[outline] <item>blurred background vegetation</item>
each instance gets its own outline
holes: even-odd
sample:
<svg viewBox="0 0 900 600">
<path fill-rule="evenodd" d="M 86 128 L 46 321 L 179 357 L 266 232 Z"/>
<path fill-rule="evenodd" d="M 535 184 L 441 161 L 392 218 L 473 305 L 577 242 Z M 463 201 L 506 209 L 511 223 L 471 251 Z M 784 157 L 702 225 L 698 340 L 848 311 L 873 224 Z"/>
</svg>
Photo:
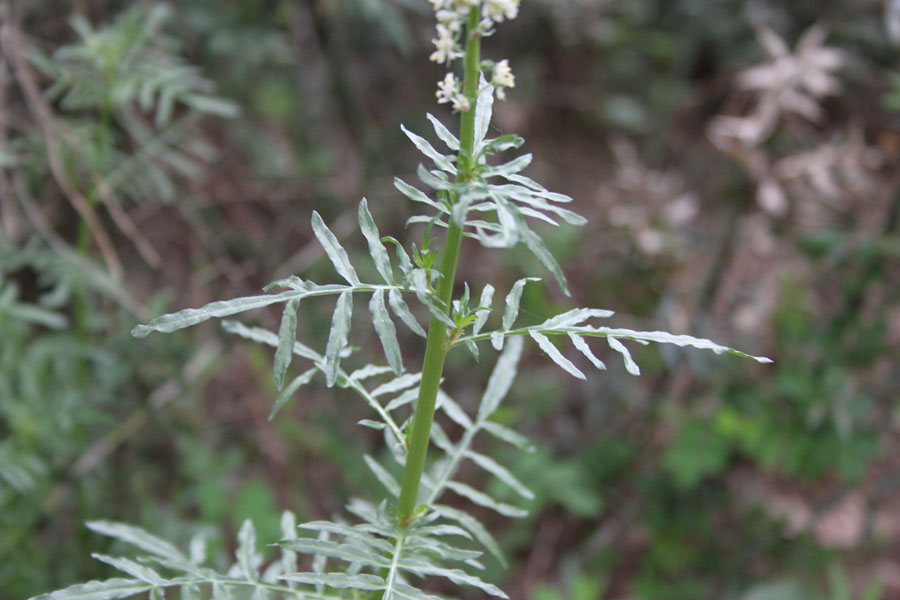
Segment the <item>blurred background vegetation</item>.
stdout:
<svg viewBox="0 0 900 600">
<path fill-rule="evenodd" d="M 590 225 L 546 232 L 570 279 L 575 305 L 615 309 L 619 325 L 691 333 L 775 359 L 774 368 L 687 351 L 646 348 L 639 379 L 618 368 L 577 383 L 532 352 L 504 416 L 536 442 L 528 456 L 492 448 L 538 495 L 521 523 L 485 515 L 511 556 L 510 568 L 488 567 L 512 598 L 542 600 L 734 598 L 748 600 L 900 598 L 900 178 L 900 3 L 880 0 L 524 0 L 520 17 L 485 45 L 489 58 L 510 58 L 518 86 L 496 110 L 496 128 L 523 135 L 536 158 L 529 175 L 573 198 Z M 4 0 L 0 16 L 0 598 L 21 598 L 106 574 L 88 555 L 104 548 L 81 524 L 92 517 L 128 521 L 178 541 L 205 530 L 223 554 L 243 518 L 253 517 L 264 539 L 277 539 L 279 511 L 289 507 L 305 520 L 332 516 L 348 497 L 376 485 L 358 457 L 380 447 L 378 436 L 354 424 L 366 411 L 330 390 L 309 388 L 271 423 L 270 355 L 207 326 L 137 342 L 127 332 L 148 315 L 257 291 L 273 278 L 298 272 L 324 282 L 330 276 L 307 222 L 314 208 L 356 249 L 355 206 L 365 194 L 383 233 L 409 240 L 420 234 L 402 227 L 411 207 L 392 188 L 392 177 L 413 174 L 416 160 L 398 125 L 424 132 L 426 110 L 451 118 L 434 105 L 434 84 L 443 71 L 428 61 L 432 16 L 426 0 L 186 0 L 177 2 Z M 489 253 L 467 243 L 460 278 L 505 287 L 537 267 L 526 252 Z M 536 320 L 571 304 L 552 285 L 527 287 L 523 307 Z M 328 306 L 303 305 L 298 338 L 323 340 Z M 476 377 L 464 377 L 457 397 L 477 398 Z M 448 378 L 469 368 L 466 355 L 451 356 Z M 258 313 L 259 322 L 275 327 L 278 314 Z M 377 350 L 371 339 L 355 339 L 364 353 Z M 421 343 L 409 338 L 409 365 Z"/>
</svg>

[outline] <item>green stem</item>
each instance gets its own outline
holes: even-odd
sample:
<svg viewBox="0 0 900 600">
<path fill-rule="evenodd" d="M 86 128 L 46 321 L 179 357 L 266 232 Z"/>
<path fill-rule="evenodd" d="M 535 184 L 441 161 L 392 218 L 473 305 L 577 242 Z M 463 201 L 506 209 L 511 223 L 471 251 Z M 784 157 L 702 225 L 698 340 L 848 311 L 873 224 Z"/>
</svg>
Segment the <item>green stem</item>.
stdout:
<svg viewBox="0 0 900 600">
<path fill-rule="evenodd" d="M 409 451 L 406 461 L 397 509 L 397 517 L 402 525 L 409 524 L 414 513 L 428 448 L 437 395 L 447 350 L 447 327 L 433 316 L 430 322 L 421 381 L 411 433 Z M 461 113 L 460 122 L 460 145 L 457 181 L 465 181 L 472 177 L 475 129 L 475 107 L 478 90 L 480 67 L 480 36 L 477 32 L 481 12 L 476 5 L 469 13 L 466 33 L 464 86 L 463 90 L 470 102 L 470 109 Z M 442 255 L 437 293 L 446 310 L 450 310 L 462 236 L 462 228 L 451 218 Z M 455 202 L 458 198 L 454 192 L 450 201 Z"/>
</svg>

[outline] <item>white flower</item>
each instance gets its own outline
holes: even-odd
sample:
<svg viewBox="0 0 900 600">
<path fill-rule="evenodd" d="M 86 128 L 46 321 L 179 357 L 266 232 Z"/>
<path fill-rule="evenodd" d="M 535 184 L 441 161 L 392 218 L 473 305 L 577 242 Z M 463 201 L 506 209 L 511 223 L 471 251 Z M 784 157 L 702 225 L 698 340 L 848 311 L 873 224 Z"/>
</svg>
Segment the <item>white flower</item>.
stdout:
<svg viewBox="0 0 900 600">
<path fill-rule="evenodd" d="M 436 36 L 432 41 L 436 49 L 430 56 L 431 61 L 450 66 L 453 61 L 465 55 L 459 42 L 468 18 L 474 9 L 480 9 L 482 19 L 467 36 L 490 35 L 494 23 L 515 18 L 518 14 L 520 0 L 429 0 L 435 12 L 437 22 L 436 29 Z M 438 84 L 436 93 L 437 103 L 450 103 L 455 111 L 470 111 L 473 103 L 463 92 L 461 83 L 453 73 L 448 73 Z M 506 59 L 494 64 L 491 82 L 499 99 L 505 99 L 505 89 L 515 87 L 515 78 Z"/>
<path fill-rule="evenodd" d="M 505 87 L 515 87 L 515 78 L 512 72 L 507 59 L 503 59 L 495 64 L 494 68 L 493 79 L 494 84 Z"/>
<path fill-rule="evenodd" d="M 456 97 L 460 94 L 460 88 L 459 83 L 455 76 L 451 73 L 447 73 L 444 79 L 438 83 L 438 88 L 436 95 L 439 103 L 443 103 L 454 102 Z"/>
<path fill-rule="evenodd" d="M 493 70 L 492 84 L 495 86 L 497 98 L 501 100 L 505 100 L 505 88 L 511 88 L 515 87 L 515 78 L 509 66 L 508 60 L 504 59 L 496 63 Z"/>
<path fill-rule="evenodd" d="M 471 104 L 469 100 L 465 95 L 460 93 L 456 95 L 453 99 L 453 109 L 456 111 L 462 111 L 464 112 L 470 110 Z"/>
<path fill-rule="evenodd" d="M 493 29 L 494 23 L 489 17 L 484 17 L 479 23 L 477 31 L 479 32 L 482 37 L 487 37 L 492 35 L 496 31 Z"/>
<path fill-rule="evenodd" d="M 445 64 L 464 55 L 459 50 L 454 34 L 446 25 L 438 23 L 437 28 L 437 38 L 431 40 L 437 49 L 430 55 L 430 60 L 441 64 Z"/>
<path fill-rule="evenodd" d="M 461 31 L 463 23 L 463 20 L 458 13 L 450 10 L 441 10 L 436 13 L 436 19 L 450 31 L 453 33 L 457 33 Z"/>
<path fill-rule="evenodd" d="M 519 8 L 519 0 L 485 0 L 483 7 L 483 14 L 496 22 L 501 22 L 505 19 L 514 19 L 517 17 Z"/>
<path fill-rule="evenodd" d="M 436 95 L 438 103 L 451 103 L 455 111 L 467 111 L 472 107 L 469 99 L 462 93 L 460 81 L 451 73 L 447 73 L 444 79 L 438 83 L 438 88 Z"/>
<path fill-rule="evenodd" d="M 479 0 L 430 0 L 435 10 L 435 15 L 438 22 L 449 30 L 453 35 L 459 33 L 463 28 L 468 15 L 472 7 L 476 5 Z"/>
</svg>

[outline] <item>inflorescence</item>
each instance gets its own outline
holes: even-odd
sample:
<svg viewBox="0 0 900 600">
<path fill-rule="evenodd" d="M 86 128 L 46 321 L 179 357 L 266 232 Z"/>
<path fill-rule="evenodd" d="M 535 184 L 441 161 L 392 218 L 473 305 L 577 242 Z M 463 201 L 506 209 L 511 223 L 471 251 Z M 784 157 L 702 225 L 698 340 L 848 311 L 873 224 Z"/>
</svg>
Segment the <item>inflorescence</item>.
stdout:
<svg viewBox="0 0 900 600">
<path fill-rule="evenodd" d="M 450 67 L 454 60 L 464 57 L 462 40 L 466 21 L 472 8 L 480 5 L 480 13 L 482 17 L 475 31 L 467 32 L 471 35 L 488 36 L 494 33 L 494 24 L 514 19 L 518 16 L 520 0 L 429 0 L 434 8 L 437 21 L 436 29 L 437 35 L 432 41 L 436 50 L 430 55 L 430 60 Z M 470 99 L 464 94 L 462 83 L 453 72 L 449 72 L 438 84 L 436 96 L 439 103 L 450 103 L 455 111 L 467 111 L 472 108 Z M 490 82 L 494 87 L 498 99 L 505 99 L 505 89 L 515 87 L 515 79 L 507 59 L 495 62 L 485 60 L 481 66 L 492 71 Z"/>
</svg>

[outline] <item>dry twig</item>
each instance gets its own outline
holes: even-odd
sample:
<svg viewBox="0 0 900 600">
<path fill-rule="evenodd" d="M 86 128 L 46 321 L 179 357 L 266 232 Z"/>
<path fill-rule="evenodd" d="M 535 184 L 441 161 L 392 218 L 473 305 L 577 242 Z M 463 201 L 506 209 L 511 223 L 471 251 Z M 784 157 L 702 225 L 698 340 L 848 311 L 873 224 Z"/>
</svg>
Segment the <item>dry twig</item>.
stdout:
<svg viewBox="0 0 900 600">
<path fill-rule="evenodd" d="M 0 47 L 12 66 L 15 77 L 23 93 L 30 113 L 40 127 L 45 144 L 50 168 L 55 181 L 71 204 L 85 222 L 98 246 L 111 273 L 117 280 L 122 274 L 122 263 L 108 235 L 88 201 L 72 182 L 67 171 L 59 144 L 56 119 L 41 93 L 34 74 L 24 57 L 22 49 L 22 34 L 19 26 L 20 18 L 17 11 L 13 9 L 0 27 Z"/>
</svg>

